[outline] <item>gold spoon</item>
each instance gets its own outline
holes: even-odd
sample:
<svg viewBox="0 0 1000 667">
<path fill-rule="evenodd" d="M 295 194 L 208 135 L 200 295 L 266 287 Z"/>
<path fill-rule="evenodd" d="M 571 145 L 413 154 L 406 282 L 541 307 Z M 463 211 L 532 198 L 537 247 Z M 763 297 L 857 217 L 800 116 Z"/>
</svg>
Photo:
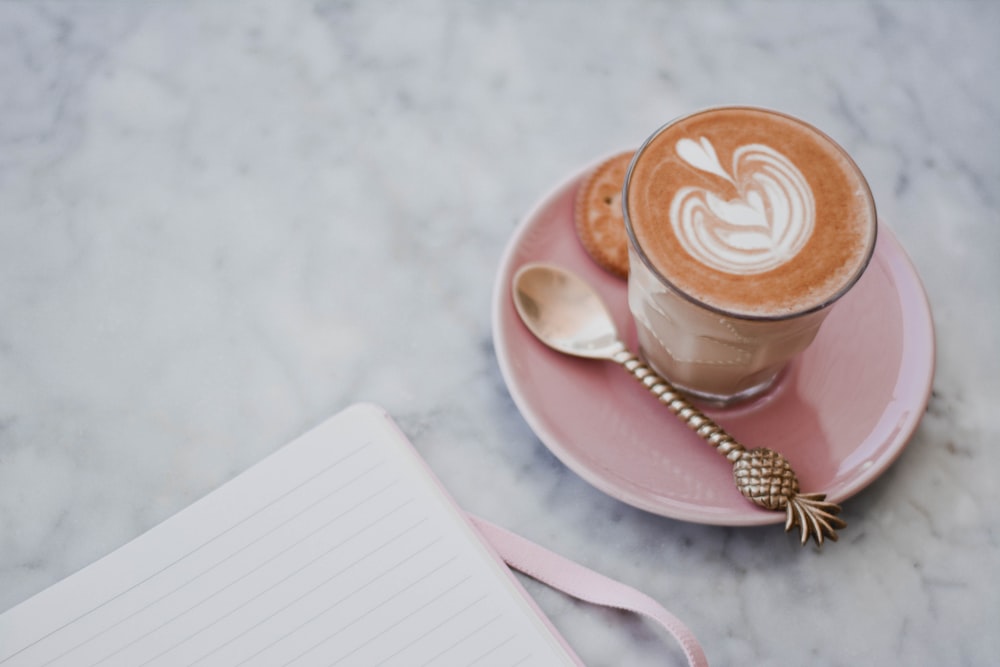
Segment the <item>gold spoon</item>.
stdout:
<svg viewBox="0 0 1000 667">
<path fill-rule="evenodd" d="M 623 366 L 679 418 L 733 464 L 734 481 L 742 495 L 762 508 L 786 512 L 785 531 L 791 531 L 797 524 L 801 529 L 801 544 L 805 545 L 811 536 L 820 546 L 826 538 L 837 541 L 836 529 L 846 528 L 846 523 L 836 515 L 842 510 L 837 504 L 826 501 L 823 493 L 803 494 L 799 492 L 799 484 L 789 462 L 779 453 L 767 448 L 747 449 L 696 408 L 671 384 L 659 376 L 627 348 L 620 338 L 612 318 L 598 295 L 578 276 L 554 266 L 534 262 L 521 267 L 513 278 L 513 299 L 516 310 L 526 326 L 539 340 L 559 352 L 580 357 L 614 361 Z"/>
</svg>

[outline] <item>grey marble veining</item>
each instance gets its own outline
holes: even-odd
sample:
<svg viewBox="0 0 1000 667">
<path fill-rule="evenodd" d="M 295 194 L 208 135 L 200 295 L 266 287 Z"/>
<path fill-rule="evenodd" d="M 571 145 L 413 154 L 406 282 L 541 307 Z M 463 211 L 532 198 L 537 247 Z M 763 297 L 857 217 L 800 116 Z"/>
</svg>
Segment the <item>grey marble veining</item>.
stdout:
<svg viewBox="0 0 1000 667">
<path fill-rule="evenodd" d="M 988 665 L 1000 656 L 999 486 L 996 482 L 998 384 L 1000 116 L 1000 5 L 990 2 L 562 2 L 466 3 L 442 1 L 409 3 L 296 2 L 0 3 L 0 610 L 9 608 L 141 533 L 352 401 L 372 400 L 390 410 L 461 505 L 657 598 L 693 628 L 713 665 Z M 868 175 L 882 219 L 891 226 L 921 274 L 936 318 L 937 370 L 929 411 L 903 455 L 877 482 L 844 504 L 849 527 L 838 544 L 803 550 L 778 528 L 731 529 L 688 524 L 643 513 L 602 494 L 565 469 L 534 437 L 509 398 L 492 353 L 489 298 L 499 257 L 519 218 L 543 192 L 585 161 L 639 141 L 678 113 L 729 101 L 779 108 L 815 123 L 844 145 Z M 528 588 L 589 665 L 681 664 L 672 642 L 640 619 L 579 604 L 529 581 Z"/>
</svg>

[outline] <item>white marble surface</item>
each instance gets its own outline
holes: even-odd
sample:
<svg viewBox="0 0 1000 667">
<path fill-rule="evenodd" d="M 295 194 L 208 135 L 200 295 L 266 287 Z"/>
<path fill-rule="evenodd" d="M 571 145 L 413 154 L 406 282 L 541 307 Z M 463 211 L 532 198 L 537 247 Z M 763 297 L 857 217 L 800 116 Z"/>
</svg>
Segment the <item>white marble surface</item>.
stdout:
<svg viewBox="0 0 1000 667">
<path fill-rule="evenodd" d="M 1000 4 L 989 2 L 591 2 L 465 3 L 444 1 L 411 3 L 309 2 L 0 3 L 0 610 L 6 609 L 131 539 L 350 402 L 370 399 L 388 408 L 462 505 L 654 596 L 689 624 L 717 665 L 988 665 L 1000 657 L 1000 565 L 998 383 L 1000 184 Z M 490 297 L 499 254 L 521 215 L 550 186 L 586 160 L 638 141 L 675 114 L 729 101 L 776 107 L 813 121 L 847 147 L 869 177 L 880 209 L 922 274 L 936 318 L 938 365 L 930 409 L 902 457 L 880 480 L 844 505 L 849 527 L 838 544 L 803 550 L 778 528 L 731 529 L 688 524 L 643 513 L 599 493 L 565 468 L 539 443 L 515 409 L 499 375 L 491 344 Z M 681 664 L 670 640 L 634 617 L 587 607 L 529 582 L 532 592 L 589 665 Z"/>
</svg>

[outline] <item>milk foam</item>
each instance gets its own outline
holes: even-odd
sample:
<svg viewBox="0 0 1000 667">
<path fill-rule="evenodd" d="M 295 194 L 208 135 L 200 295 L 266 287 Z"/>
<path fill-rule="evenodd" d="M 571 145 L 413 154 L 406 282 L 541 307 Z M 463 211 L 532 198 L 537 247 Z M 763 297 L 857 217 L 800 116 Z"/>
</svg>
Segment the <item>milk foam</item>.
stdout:
<svg viewBox="0 0 1000 667">
<path fill-rule="evenodd" d="M 679 157 L 692 166 L 725 179 L 737 190 L 738 198 L 727 200 L 713 190 L 688 186 L 678 189 L 670 203 L 669 218 L 679 242 L 692 257 L 714 269 L 736 275 L 748 275 L 769 271 L 793 259 L 807 242 L 815 228 L 816 213 L 815 198 L 804 175 L 788 158 L 769 146 L 757 143 L 741 146 L 733 154 L 732 174 L 724 169 L 711 142 L 704 136 L 697 141 L 684 137 L 677 142 L 675 150 Z"/>
<path fill-rule="evenodd" d="M 875 209 L 864 177 L 842 148 L 812 126 L 784 114 L 748 107 L 719 107 L 682 117 L 658 130 L 638 151 L 627 176 L 623 209 L 629 235 L 638 259 L 649 264 L 667 283 L 689 297 L 721 312 L 749 317 L 781 318 L 827 306 L 857 279 L 871 255 L 876 233 Z"/>
<path fill-rule="evenodd" d="M 787 361 L 810 345 L 830 307 L 858 278 L 870 259 L 876 237 L 875 207 L 863 176 L 841 147 L 813 127 L 784 114 L 748 107 L 718 107 L 677 119 L 657 131 L 636 153 L 624 184 L 623 211 L 630 240 L 629 303 L 641 352 L 650 365 L 684 391 L 724 403 L 756 395 L 771 385 Z"/>
</svg>

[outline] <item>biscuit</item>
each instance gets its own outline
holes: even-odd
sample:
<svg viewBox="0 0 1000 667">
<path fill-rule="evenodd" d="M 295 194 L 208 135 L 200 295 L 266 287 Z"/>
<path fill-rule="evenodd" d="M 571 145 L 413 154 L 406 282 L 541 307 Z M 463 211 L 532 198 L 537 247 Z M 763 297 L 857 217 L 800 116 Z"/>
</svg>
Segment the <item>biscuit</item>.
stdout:
<svg viewBox="0 0 1000 667">
<path fill-rule="evenodd" d="M 612 157 L 601 163 L 583 182 L 577 192 L 574 212 L 577 234 L 588 255 L 600 266 L 614 275 L 624 278 L 628 277 L 628 244 L 621 202 L 621 194 L 626 172 L 634 152 L 627 152 Z"/>
</svg>

